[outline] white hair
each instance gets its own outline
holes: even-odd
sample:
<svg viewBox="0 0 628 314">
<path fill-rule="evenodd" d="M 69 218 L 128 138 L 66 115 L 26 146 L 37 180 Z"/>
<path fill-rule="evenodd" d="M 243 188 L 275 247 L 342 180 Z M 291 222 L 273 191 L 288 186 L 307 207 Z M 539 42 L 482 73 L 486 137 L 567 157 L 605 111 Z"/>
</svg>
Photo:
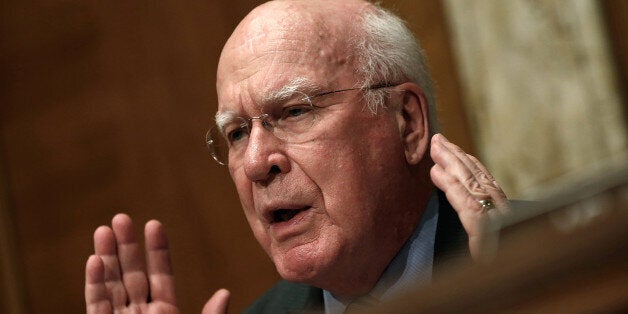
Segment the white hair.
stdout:
<svg viewBox="0 0 628 314">
<path fill-rule="evenodd" d="M 311 81 L 304 77 L 298 77 L 293 79 L 287 84 L 283 86 L 277 91 L 272 91 L 264 98 L 265 102 L 279 102 L 284 101 L 292 97 L 296 94 L 303 94 L 311 91 L 316 89 L 315 85 Z"/>
<path fill-rule="evenodd" d="M 426 64 L 424 54 L 418 42 L 406 25 L 404 21 L 394 14 L 374 3 L 372 7 L 362 13 L 362 22 L 357 25 L 356 34 L 356 39 L 354 43 L 358 76 L 362 78 L 361 88 L 365 89 L 365 99 L 371 111 L 375 112 L 384 105 L 386 96 L 385 92 L 381 90 L 367 90 L 371 86 L 382 83 L 391 84 L 398 84 L 408 81 L 412 81 L 420 86 L 427 100 L 431 132 L 435 133 L 438 129 L 438 124 L 433 86 Z"/>
</svg>

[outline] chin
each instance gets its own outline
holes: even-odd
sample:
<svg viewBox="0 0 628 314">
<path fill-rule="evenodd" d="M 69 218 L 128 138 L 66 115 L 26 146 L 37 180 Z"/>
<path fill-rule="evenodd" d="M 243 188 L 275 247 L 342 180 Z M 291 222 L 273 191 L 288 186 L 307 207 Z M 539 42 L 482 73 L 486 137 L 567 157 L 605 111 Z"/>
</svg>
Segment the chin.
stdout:
<svg viewBox="0 0 628 314">
<path fill-rule="evenodd" d="M 291 282 L 310 283 L 316 278 L 319 272 L 315 264 L 305 256 L 298 257 L 288 256 L 286 255 L 274 260 L 277 271 L 283 279 Z"/>
<path fill-rule="evenodd" d="M 287 269 L 283 267 L 277 267 L 277 270 L 280 276 L 285 280 L 291 282 L 310 284 L 315 281 L 317 272 L 313 269 Z"/>
<path fill-rule="evenodd" d="M 282 278 L 287 281 L 303 283 L 313 285 L 320 281 L 322 275 L 328 272 L 329 265 L 333 265 L 333 259 L 328 256 L 319 256 L 309 250 L 305 250 L 296 248 L 286 253 L 277 255 L 273 258 L 277 271 Z"/>
</svg>

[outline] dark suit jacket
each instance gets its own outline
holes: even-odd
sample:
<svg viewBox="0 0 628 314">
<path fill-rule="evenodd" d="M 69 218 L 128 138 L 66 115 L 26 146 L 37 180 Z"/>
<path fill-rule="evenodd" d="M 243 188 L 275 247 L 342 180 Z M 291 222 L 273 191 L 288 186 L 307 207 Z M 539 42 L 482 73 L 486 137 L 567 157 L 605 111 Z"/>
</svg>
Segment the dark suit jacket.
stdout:
<svg viewBox="0 0 628 314">
<path fill-rule="evenodd" d="M 287 282 L 282 280 L 271 288 L 248 308 L 244 313 L 299 313 L 320 312 L 324 311 L 322 289 L 304 284 Z M 438 191 L 439 203 L 439 213 L 435 240 L 434 257 L 434 268 L 435 270 L 449 260 L 463 257 L 469 257 L 467 233 L 464 230 L 456 212 L 451 206 L 442 191 Z"/>
</svg>

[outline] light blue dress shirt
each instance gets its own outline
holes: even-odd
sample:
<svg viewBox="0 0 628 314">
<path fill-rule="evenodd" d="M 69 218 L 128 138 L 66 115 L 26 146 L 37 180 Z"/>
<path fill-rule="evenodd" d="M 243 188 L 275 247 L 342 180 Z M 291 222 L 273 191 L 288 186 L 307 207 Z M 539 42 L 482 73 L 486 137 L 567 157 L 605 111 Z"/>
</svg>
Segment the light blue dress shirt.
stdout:
<svg viewBox="0 0 628 314">
<path fill-rule="evenodd" d="M 412 288 L 430 283 L 432 275 L 432 271 L 435 239 L 438 217 L 439 206 L 437 193 L 435 191 L 431 197 L 424 213 L 419 223 L 413 233 L 405 244 L 383 273 L 378 282 L 368 295 L 380 302 L 389 300 L 394 297 L 402 294 Z M 343 314 L 346 308 L 353 300 L 342 300 L 335 298 L 329 291 L 323 290 L 325 314 Z"/>
</svg>

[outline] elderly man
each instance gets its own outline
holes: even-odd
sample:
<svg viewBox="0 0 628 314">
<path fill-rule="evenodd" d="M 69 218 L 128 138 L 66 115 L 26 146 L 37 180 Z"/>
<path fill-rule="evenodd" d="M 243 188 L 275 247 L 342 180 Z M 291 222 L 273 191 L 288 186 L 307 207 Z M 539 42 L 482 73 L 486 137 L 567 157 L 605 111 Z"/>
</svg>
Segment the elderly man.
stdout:
<svg viewBox="0 0 628 314">
<path fill-rule="evenodd" d="M 348 307 L 385 300 L 414 286 L 428 283 L 434 268 L 448 255 L 468 252 L 477 260 L 494 246 L 495 238 L 487 228 L 495 215 L 508 209 L 507 200 L 486 169 L 476 160 L 438 134 L 433 136 L 435 124 L 431 83 L 418 45 L 402 21 L 387 11 L 365 1 L 279 0 L 261 5 L 244 18 L 225 45 L 219 62 L 217 75 L 218 109 L 215 128 L 207 136 L 214 159 L 228 167 L 253 233 L 284 279 L 252 305 L 249 311 L 275 313 L 305 310 L 323 310 L 328 313 L 342 313 Z M 129 216 L 119 215 L 113 218 L 112 227 L 101 227 L 95 231 L 95 254 L 89 258 L 86 268 L 86 299 L 88 313 L 99 313 L 125 309 L 162 312 L 176 312 L 173 282 L 164 234 L 159 223 L 153 220 L 146 225 L 147 267 L 141 263 L 139 246 L 133 237 Z M 205 304 L 204 313 L 220 313 L 226 311 L 229 293 L 221 289 Z M 462 239 L 469 250 L 457 250 Z"/>
</svg>

